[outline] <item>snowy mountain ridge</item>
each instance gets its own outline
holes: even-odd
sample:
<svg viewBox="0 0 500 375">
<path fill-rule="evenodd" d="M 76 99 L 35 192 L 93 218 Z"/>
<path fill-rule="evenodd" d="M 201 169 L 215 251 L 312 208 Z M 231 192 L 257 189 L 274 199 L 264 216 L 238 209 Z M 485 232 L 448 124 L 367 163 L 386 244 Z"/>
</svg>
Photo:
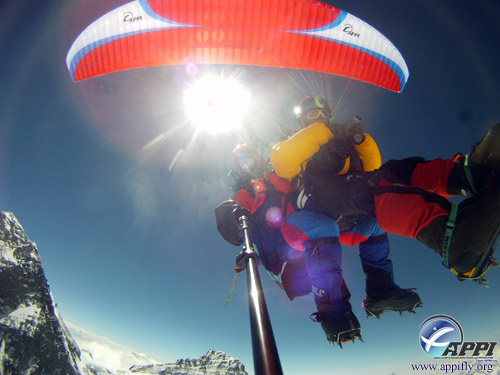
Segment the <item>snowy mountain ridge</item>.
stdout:
<svg viewBox="0 0 500 375">
<path fill-rule="evenodd" d="M 118 375 L 149 374 L 196 375 L 200 374 L 215 375 L 247 375 L 244 365 L 237 359 L 231 357 L 222 352 L 210 349 L 206 354 L 197 359 L 180 359 L 173 363 L 161 364 L 131 349 L 69 323 L 65 323 L 60 315 L 44 273 L 39 253 L 36 244 L 30 240 L 13 214 L 9 212 L 0 212 L 0 374 L 5 375 Z"/>
<path fill-rule="evenodd" d="M 246 374 L 244 366 L 240 361 L 231 357 L 220 351 L 209 350 L 205 355 L 197 359 L 179 359 L 176 363 L 168 364 L 163 364 L 136 366 L 131 367 L 130 370 L 133 374 L 150 374 L 173 375 L 182 374 L 199 375 L 203 374 L 210 375 L 221 375 L 219 374 L 235 375 Z"/>
</svg>

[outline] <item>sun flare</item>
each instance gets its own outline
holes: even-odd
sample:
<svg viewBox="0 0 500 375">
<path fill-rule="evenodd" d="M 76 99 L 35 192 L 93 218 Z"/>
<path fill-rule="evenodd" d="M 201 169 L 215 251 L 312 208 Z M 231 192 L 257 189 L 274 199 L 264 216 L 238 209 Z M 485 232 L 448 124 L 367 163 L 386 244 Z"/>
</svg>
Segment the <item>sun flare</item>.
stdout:
<svg viewBox="0 0 500 375">
<path fill-rule="evenodd" d="M 198 130 L 213 133 L 227 132 L 233 129 L 239 128 L 248 110 L 250 102 L 250 92 L 241 85 L 237 80 L 230 78 L 222 78 L 211 74 L 203 77 L 194 84 L 184 94 L 185 108 L 190 120 Z"/>
</svg>

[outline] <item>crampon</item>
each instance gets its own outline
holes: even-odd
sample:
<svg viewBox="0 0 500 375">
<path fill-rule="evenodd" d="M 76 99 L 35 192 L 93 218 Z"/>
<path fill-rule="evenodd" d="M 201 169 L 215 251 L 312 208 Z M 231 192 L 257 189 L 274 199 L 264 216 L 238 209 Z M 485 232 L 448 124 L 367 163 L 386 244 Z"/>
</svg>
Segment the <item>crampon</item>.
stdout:
<svg viewBox="0 0 500 375">
<path fill-rule="evenodd" d="M 373 301 L 369 301 L 366 297 L 364 300 L 362 305 L 367 314 L 367 318 L 373 316 L 378 318 L 385 312 L 392 311 L 399 312 L 401 316 L 404 311 L 411 313 L 415 313 L 415 309 L 423 305 L 419 296 L 417 293 L 413 292 L 414 288 L 403 289 L 402 293 L 384 299 Z"/>
<path fill-rule="evenodd" d="M 335 349 L 335 343 L 342 349 L 344 344 L 351 341 L 354 343 L 357 339 L 363 342 L 361 334 L 361 328 L 359 322 L 356 317 L 352 312 L 347 312 L 342 314 L 337 314 L 331 313 L 325 314 L 315 313 L 311 314 L 311 320 L 321 323 L 321 325 L 327 337 L 327 339 Z"/>
<path fill-rule="evenodd" d="M 485 258 L 484 258 L 479 266 L 475 268 L 470 272 L 464 275 L 451 268 L 450 269 L 456 276 L 460 281 L 471 280 L 479 283 L 479 285 L 489 288 L 488 280 L 484 277 L 487 272 L 492 268 L 496 267 L 500 267 L 499 260 L 493 256 L 496 248 L 492 248 Z"/>
</svg>

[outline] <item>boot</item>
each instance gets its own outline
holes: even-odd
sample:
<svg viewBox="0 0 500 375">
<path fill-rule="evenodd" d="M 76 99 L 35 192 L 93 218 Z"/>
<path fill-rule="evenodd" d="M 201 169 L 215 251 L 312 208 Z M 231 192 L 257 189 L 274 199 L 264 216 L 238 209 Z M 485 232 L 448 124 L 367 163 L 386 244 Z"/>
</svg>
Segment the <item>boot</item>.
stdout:
<svg viewBox="0 0 500 375">
<path fill-rule="evenodd" d="M 398 292 L 386 298 L 377 300 L 372 300 L 365 298 L 363 302 L 363 308 L 366 312 L 368 317 L 373 316 L 378 318 L 383 312 L 392 311 L 399 312 L 401 315 L 404 310 L 415 314 L 415 309 L 423 305 L 419 296 L 411 287 L 407 289 L 402 289 Z"/>
<path fill-rule="evenodd" d="M 403 290 L 393 282 L 393 277 L 392 273 L 387 270 L 380 268 L 374 267 L 363 262 L 362 263 L 363 271 L 366 277 L 366 292 L 367 300 L 374 301 L 384 299 L 400 293 Z"/>
<path fill-rule="evenodd" d="M 373 316 L 378 318 L 383 312 L 392 311 L 401 312 L 406 311 L 414 313 L 415 309 L 422 306 L 421 300 L 418 294 L 411 289 L 403 289 L 394 283 L 392 273 L 384 269 L 378 268 L 362 263 L 363 270 L 366 276 L 366 292 L 367 296 L 364 300 L 362 305 L 368 317 Z"/>
<path fill-rule="evenodd" d="M 500 123 L 493 126 L 485 137 L 480 142 L 473 146 L 469 154 L 463 157 L 459 158 L 449 174 L 447 181 L 447 191 L 450 195 L 457 196 L 470 196 L 484 190 L 491 181 L 491 173 L 500 170 Z"/>
<path fill-rule="evenodd" d="M 342 349 L 342 344 L 350 341 L 354 342 L 357 338 L 363 341 L 361 335 L 361 327 L 359 321 L 351 310 L 341 313 L 336 313 L 332 312 L 328 313 L 315 313 L 311 315 L 311 319 L 315 322 L 320 322 L 327 339 L 330 343 L 339 345 Z"/>
<path fill-rule="evenodd" d="M 458 206 L 455 220 L 453 210 L 449 216 L 442 216 L 435 219 L 426 227 L 420 230 L 417 236 L 418 240 L 442 256 L 444 265 L 455 273 L 459 279 L 480 279 L 494 261 L 492 257 L 500 231 L 500 192 L 499 183 L 461 202 Z"/>
<path fill-rule="evenodd" d="M 487 135 L 477 144 L 473 148 L 469 154 L 471 166 L 487 166 L 494 169 L 498 170 L 500 166 L 500 123 L 496 123 L 498 124 L 493 125 Z"/>
</svg>

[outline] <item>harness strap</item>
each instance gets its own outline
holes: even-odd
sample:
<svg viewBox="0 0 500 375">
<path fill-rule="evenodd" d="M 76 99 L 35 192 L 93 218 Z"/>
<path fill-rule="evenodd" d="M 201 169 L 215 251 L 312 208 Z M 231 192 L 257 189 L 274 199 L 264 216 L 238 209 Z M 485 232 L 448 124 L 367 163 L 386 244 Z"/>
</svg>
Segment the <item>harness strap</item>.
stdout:
<svg viewBox="0 0 500 375">
<path fill-rule="evenodd" d="M 339 238 L 337 237 L 324 237 L 326 238 L 322 238 L 309 241 L 303 244 L 305 248 L 305 250 L 311 253 L 314 253 L 318 247 L 328 244 L 339 244 Z"/>
<path fill-rule="evenodd" d="M 372 236 L 367 239 L 362 243 L 365 244 L 365 245 L 381 241 L 388 239 L 388 237 L 387 233 L 384 233 L 376 236 Z"/>
<path fill-rule="evenodd" d="M 469 154 L 465 155 L 465 156 L 463 168 L 464 168 L 465 176 L 470 186 L 473 193 L 474 194 L 478 193 L 474 185 L 474 181 L 472 176 L 469 163 L 470 159 L 470 155 Z"/>
<path fill-rule="evenodd" d="M 451 211 L 452 204 L 444 197 L 436 194 L 431 193 L 424 189 L 418 187 L 395 185 L 391 185 L 387 186 L 376 186 L 372 189 L 373 195 L 377 195 L 386 193 L 409 194 L 417 194 L 421 196 L 425 201 L 438 204 L 445 209 Z"/>
<path fill-rule="evenodd" d="M 442 252 L 443 264 L 446 268 L 450 268 L 449 263 L 449 250 L 452 236 L 455 226 L 456 216 L 457 218 L 458 204 L 453 203 L 451 207 L 450 214 L 447 222 L 445 231 L 444 235 Z"/>
</svg>

